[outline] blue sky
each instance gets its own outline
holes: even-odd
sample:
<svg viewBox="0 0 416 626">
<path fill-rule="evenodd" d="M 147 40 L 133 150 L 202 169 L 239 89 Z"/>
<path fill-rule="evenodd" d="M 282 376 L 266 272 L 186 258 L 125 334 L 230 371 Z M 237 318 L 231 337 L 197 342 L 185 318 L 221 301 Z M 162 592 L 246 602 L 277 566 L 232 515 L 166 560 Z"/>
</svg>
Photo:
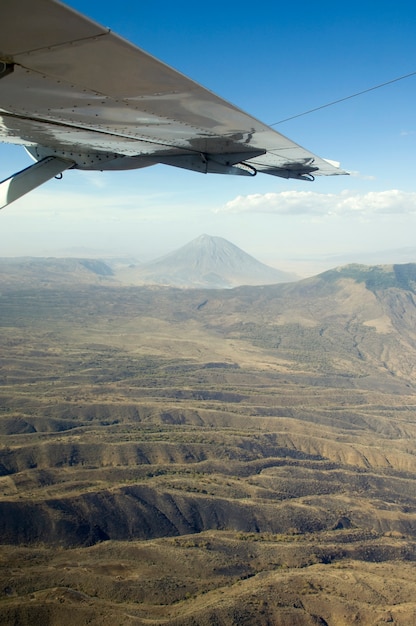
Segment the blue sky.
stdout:
<svg viewBox="0 0 416 626">
<path fill-rule="evenodd" d="M 336 160 L 352 174 L 348 177 L 318 177 L 314 183 L 283 180 L 265 175 L 251 179 L 213 175 L 203 175 L 163 166 L 123 173 L 66 173 L 62 181 L 52 181 L 0 212 L 0 255 L 131 255 L 145 260 L 173 250 L 203 233 L 225 237 L 266 263 L 308 274 L 320 268 L 319 260 L 329 256 L 322 267 L 336 257 L 364 261 L 366 252 L 413 247 L 416 222 L 416 175 L 414 171 L 416 140 L 415 100 L 416 80 L 414 76 L 330 107 L 277 125 L 276 129 L 319 156 Z M 134 0 L 72 0 L 67 4 L 108 27 L 264 122 L 270 124 L 416 71 L 416 8 L 408 2 L 349 3 L 319 2 L 208 3 L 180 2 L 141 3 Z M 30 163 L 22 148 L 1 144 L 0 149 L 0 175 L 2 179 Z"/>
</svg>

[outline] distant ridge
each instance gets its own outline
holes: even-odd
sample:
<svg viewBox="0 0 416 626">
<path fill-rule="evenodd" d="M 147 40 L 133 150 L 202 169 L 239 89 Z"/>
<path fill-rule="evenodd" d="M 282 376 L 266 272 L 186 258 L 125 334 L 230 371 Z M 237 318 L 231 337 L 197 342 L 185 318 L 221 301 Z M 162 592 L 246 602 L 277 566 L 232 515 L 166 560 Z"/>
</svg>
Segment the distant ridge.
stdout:
<svg viewBox="0 0 416 626">
<path fill-rule="evenodd" d="M 203 234 L 179 249 L 151 262 L 132 268 L 127 268 L 116 275 L 120 280 L 134 284 L 155 284 L 182 287 L 229 288 L 244 285 L 262 285 L 293 281 L 298 279 L 296 275 L 273 268 L 262 263 L 224 238 Z"/>
<path fill-rule="evenodd" d="M 0 284 L 14 284 L 43 285 L 70 284 L 74 283 L 81 284 L 100 284 L 112 281 L 113 277 L 113 269 L 104 261 L 97 259 L 42 257 L 10 257 L 8 258 L 0 258 Z"/>
</svg>

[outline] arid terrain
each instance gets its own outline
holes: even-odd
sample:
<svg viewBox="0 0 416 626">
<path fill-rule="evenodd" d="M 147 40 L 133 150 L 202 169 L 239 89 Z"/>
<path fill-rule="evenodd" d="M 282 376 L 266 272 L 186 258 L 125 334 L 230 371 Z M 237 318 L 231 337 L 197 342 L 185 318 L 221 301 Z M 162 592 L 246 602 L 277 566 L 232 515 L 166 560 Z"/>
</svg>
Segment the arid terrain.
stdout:
<svg viewBox="0 0 416 626">
<path fill-rule="evenodd" d="M 396 266 L 349 266 L 297 283 L 226 290 L 186 290 L 158 287 L 128 287 L 79 276 L 78 265 L 60 281 L 58 272 L 45 272 L 40 280 L 25 269 L 0 272 L 0 623 L 6 625 L 140 625 L 199 626 L 218 625 L 335 626 L 396 624 L 402 626 L 416 624 L 416 264 Z"/>
</svg>

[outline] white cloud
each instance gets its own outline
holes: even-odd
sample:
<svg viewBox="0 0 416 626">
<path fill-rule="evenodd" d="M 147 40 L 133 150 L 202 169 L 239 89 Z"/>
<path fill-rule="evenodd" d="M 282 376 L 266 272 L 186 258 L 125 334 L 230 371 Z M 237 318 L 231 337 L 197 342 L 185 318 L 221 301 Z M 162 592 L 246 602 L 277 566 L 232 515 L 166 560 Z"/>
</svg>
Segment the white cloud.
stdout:
<svg viewBox="0 0 416 626">
<path fill-rule="evenodd" d="M 325 216 L 329 215 L 367 217 L 378 214 L 411 214 L 416 213 L 416 193 L 397 190 L 393 189 L 384 191 L 359 193 L 346 190 L 338 194 L 326 194 L 309 191 L 285 191 L 278 193 L 254 194 L 243 196 L 239 195 L 217 210 L 217 212 L 238 213 L 263 213 L 283 215 L 296 215 Z"/>
</svg>

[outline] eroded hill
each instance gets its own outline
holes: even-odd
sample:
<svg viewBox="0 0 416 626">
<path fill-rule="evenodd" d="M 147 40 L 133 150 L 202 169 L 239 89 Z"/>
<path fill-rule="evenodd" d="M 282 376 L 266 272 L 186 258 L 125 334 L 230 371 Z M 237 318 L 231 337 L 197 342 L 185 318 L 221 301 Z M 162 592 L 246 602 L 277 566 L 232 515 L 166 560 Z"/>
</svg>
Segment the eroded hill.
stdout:
<svg viewBox="0 0 416 626">
<path fill-rule="evenodd" d="M 3 285 L 0 301 L 1 323 L 0 457 L 1 621 L 6 624 L 283 624 L 411 624 L 416 618 L 415 588 L 416 528 L 415 450 L 416 420 L 413 323 L 415 312 L 412 272 L 407 272 L 407 284 L 392 281 L 398 270 L 384 268 L 383 285 L 368 284 L 360 268 L 347 269 L 291 285 L 209 292 L 151 288 L 14 289 Z"/>
</svg>

